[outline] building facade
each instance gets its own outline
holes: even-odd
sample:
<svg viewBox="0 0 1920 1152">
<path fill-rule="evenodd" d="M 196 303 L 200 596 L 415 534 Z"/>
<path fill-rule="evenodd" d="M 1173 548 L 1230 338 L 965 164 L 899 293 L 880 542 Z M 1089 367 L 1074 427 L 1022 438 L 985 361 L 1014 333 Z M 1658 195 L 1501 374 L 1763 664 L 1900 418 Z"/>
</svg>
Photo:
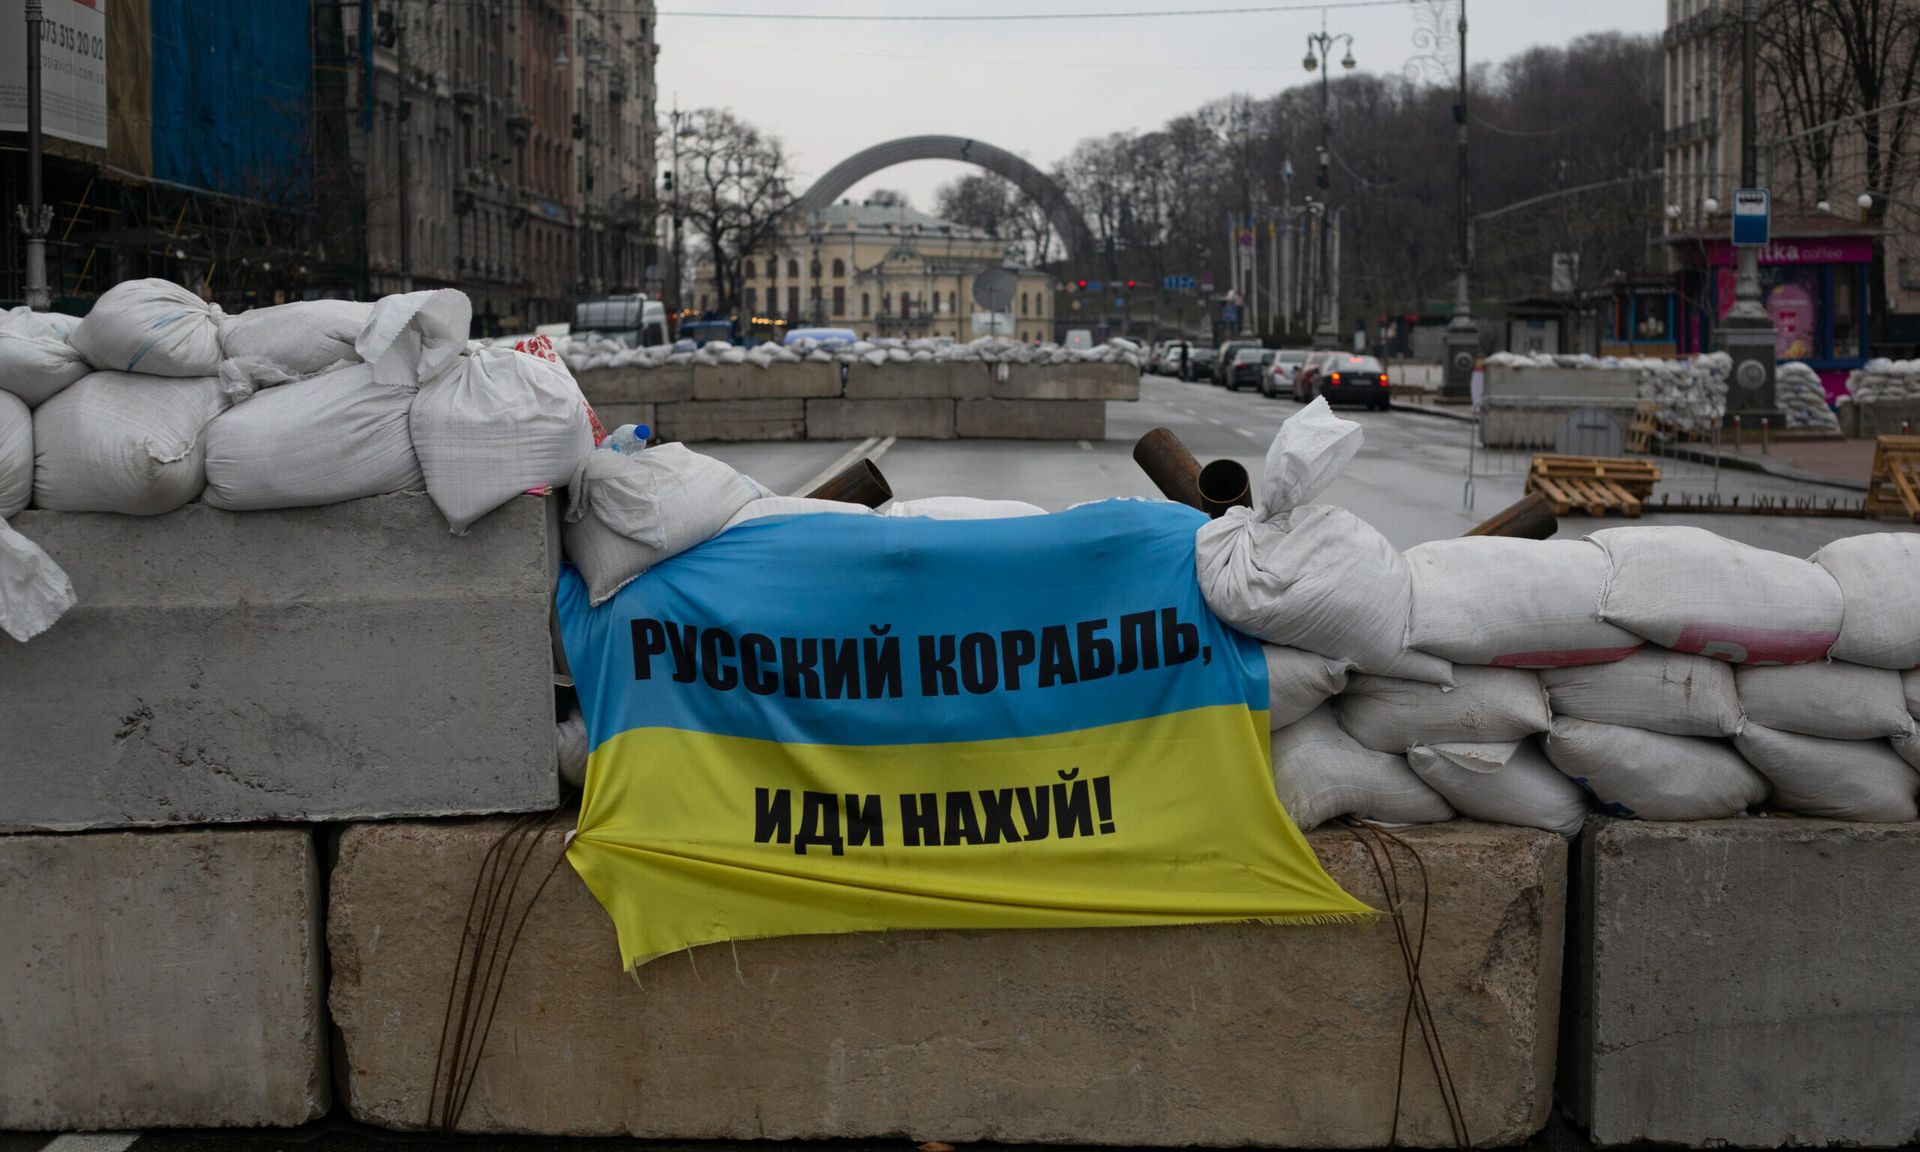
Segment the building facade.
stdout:
<svg viewBox="0 0 1920 1152">
<path fill-rule="evenodd" d="M 1850 371 L 1876 355 L 1909 354 L 1920 339 L 1920 165 L 1891 174 L 1892 188 L 1870 188 L 1856 109 L 1836 100 L 1831 119 L 1803 104 L 1789 106 L 1764 69 L 1756 84 L 1759 183 L 1771 192 L 1771 243 L 1759 253 L 1763 296 L 1775 327 L 1777 357 L 1808 363 L 1826 380 L 1830 396 L 1838 396 Z M 1666 344 L 1681 355 L 1709 349 L 1732 301 L 1735 259 L 1729 214 L 1741 171 L 1741 74 L 1738 38 L 1740 0 L 1669 0 L 1664 59 L 1664 147 L 1665 237 L 1673 290 L 1670 300 L 1642 288 L 1624 297 L 1615 310 L 1615 336 L 1625 343 Z M 1876 255 L 1885 315 L 1872 314 Z M 1808 147 L 1817 136 L 1825 146 Z"/>
<path fill-rule="evenodd" d="M 1011 262 L 1007 240 L 900 205 L 858 204 L 845 200 L 808 219 L 787 220 L 772 243 L 745 255 L 741 263 L 740 317 L 762 331 L 802 325 L 852 328 L 862 339 L 944 337 L 965 341 L 993 333 L 1024 341 L 1051 339 L 1053 326 L 1052 276 Z M 975 280 L 983 273 L 1004 268 L 1011 293 L 1005 309 L 991 313 L 975 301 Z M 690 297 L 703 314 L 715 303 L 710 262 L 696 268 Z"/>
<path fill-rule="evenodd" d="M 316 16 L 351 63 L 325 130 L 345 142 L 334 161 L 351 167 L 335 194 L 362 203 L 359 267 L 335 264 L 334 275 L 370 295 L 437 287 L 460 287 L 473 299 L 476 335 L 515 331 L 568 319 L 575 299 L 646 288 L 653 265 L 654 20 L 652 0 L 481 0 L 453 5 L 429 0 L 381 0 L 369 5 L 327 0 Z M 347 220 L 355 213 L 335 207 L 334 217 Z"/>
</svg>

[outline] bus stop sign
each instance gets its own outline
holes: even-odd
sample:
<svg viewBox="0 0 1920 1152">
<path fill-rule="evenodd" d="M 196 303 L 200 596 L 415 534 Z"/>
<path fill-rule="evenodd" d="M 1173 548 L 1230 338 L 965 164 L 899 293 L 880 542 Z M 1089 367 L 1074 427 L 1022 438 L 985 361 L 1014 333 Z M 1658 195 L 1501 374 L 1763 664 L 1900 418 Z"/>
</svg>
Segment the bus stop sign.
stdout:
<svg viewBox="0 0 1920 1152">
<path fill-rule="evenodd" d="M 1732 221 L 1732 242 L 1736 247 L 1765 247 L 1769 242 L 1770 209 L 1769 192 L 1765 189 L 1737 189 L 1734 194 Z"/>
</svg>

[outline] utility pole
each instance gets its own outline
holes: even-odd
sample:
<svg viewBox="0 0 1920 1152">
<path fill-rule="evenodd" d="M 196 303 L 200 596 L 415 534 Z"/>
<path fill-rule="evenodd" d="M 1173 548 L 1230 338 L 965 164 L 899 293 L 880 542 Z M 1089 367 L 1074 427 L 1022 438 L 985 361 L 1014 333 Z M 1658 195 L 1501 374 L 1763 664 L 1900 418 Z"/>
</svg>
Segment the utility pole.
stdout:
<svg viewBox="0 0 1920 1152">
<path fill-rule="evenodd" d="M 1447 401 L 1466 402 L 1471 399 L 1471 381 L 1479 350 L 1479 332 L 1471 313 L 1469 274 L 1471 258 L 1468 121 L 1467 116 L 1467 35 L 1466 0 L 1459 0 L 1460 10 L 1457 27 L 1459 58 L 1458 92 L 1453 111 L 1456 127 L 1457 165 L 1456 276 L 1453 312 L 1444 337 L 1446 356 L 1441 397 Z"/>
<path fill-rule="evenodd" d="M 1742 243 L 1736 247 L 1735 301 L 1719 328 L 1717 343 L 1733 360 L 1726 417 L 1778 417 L 1775 404 L 1775 339 L 1771 319 L 1762 303 L 1758 267 L 1758 246 Z M 1741 190 L 1758 188 L 1758 165 L 1755 63 L 1758 0 L 1743 0 L 1741 11 L 1742 102 Z"/>
<path fill-rule="evenodd" d="M 397 57 L 398 91 L 396 106 L 396 118 L 398 145 L 398 208 L 399 258 L 402 293 L 413 291 L 411 236 L 411 178 L 410 85 L 409 62 L 404 14 L 404 0 L 400 0 L 396 7 L 394 30 Z"/>
<path fill-rule="evenodd" d="M 671 311 L 677 315 L 683 308 L 682 217 L 680 157 L 679 141 L 683 131 L 683 113 L 678 109 L 677 104 L 670 114 L 672 170 L 667 174 L 671 197 L 670 246 L 671 282 Z"/>
<path fill-rule="evenodd" d="M 28 205 L 17 209 L 26 238 L 26 302 L 31 310 L 45 312 L 51 309 L 51 295 L 47 280 L 45 245 L 51 222 L 51 207 L 42 203 L 42 126 L 41 43 L 43 15 L 42 0 L 26 0 L 25 13 L 27 65 Z"/>
<path fill-rule="evenodd" d="M 1317 315 L 1313 343 L 1316 348 L 1333 349 L 1339 345 L 1338 334 L 1334 326 L 1333 298 L 1338 289 L 1332 275 L 1335 265 L 1326 247 L 1333 232 L 1328 193 L 1330 178 L 1330 56 L 1333 45 L 1344 43 L 1346 51 L 1340 63 L 1347 70 L 1353 69 L 1357 63 L 1352 53 L 1352 36 L 1347 34 L 1330 34 L 1326 29 L 1323 9 L 1323 29 L 1318 33 L 1308 35 L 1303 67 L 1310 72 L 1319 70 L 1322 82 L 1318 186 L 1326 209 L 1320 228 L 1318 261 L 1320 293 L 1316 305 Z"/>
</svg>

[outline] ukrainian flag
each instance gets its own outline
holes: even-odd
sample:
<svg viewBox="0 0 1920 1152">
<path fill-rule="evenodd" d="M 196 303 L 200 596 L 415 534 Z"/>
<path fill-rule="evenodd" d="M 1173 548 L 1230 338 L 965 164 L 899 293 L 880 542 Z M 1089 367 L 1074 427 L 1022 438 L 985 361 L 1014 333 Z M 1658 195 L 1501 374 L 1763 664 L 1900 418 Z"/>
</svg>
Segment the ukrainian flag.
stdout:
<svg viewBox="0 0 1920 1152">
<path fill-rule="evenodd" d="M 1052 515 L 976 522 L 822 514 L 751 521 L 652 569 L 596 609 L 571 568 L 562 573 L 557 614 L 593 746 L 571 862 L 613 918 L 627 967 L 698 944 L 775 935 L 939 928 L 1087 927 L 1220 922 L 1325 922 L 1373 914 L 1330 880 L 1275 797 L 1269 769 L 1265 666 L 1257 643 L 1225 626 L 1206 608 L 1195 578 L 1194 534 L 1205 518 L 1182 505 L 1111 500 Z"/>
</svg>

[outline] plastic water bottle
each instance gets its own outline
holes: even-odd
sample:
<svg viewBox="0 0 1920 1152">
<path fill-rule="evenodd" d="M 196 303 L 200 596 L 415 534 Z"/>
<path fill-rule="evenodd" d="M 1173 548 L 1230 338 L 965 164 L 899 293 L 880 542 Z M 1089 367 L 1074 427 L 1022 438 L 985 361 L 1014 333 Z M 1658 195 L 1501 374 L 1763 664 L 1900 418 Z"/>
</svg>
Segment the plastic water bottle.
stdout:
<svg viewBox="0 0 1920 1152">
<path fill-rule="evenodd" d="M 628 455 L 635 455 L 645 450 L 651 435 L 650 426 L 643 424 L 627 424 L 619 427 L 608 434 L 601 447 Z"/>
</svg>

